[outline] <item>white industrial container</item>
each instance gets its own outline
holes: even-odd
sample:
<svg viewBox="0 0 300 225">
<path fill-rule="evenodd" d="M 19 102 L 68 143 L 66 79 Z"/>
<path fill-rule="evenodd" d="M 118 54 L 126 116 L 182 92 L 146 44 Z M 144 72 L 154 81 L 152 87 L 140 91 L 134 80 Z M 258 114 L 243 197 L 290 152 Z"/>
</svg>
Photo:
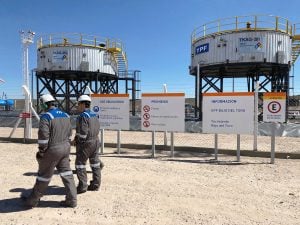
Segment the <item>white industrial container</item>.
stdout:
<svg viewBox="0 0 300 225">
<path fill-rule="evenodd" d="M 37 71 L 61 71 L 66 70 L 77 71 L 94 72 L 98 72 L 110 74 L 116 74 L 117 70 L 116 63 L 113 56 L 108 52 L 93 47 L 77 46 L 65 46 L 61 47 L 47 47 L 39 49 L 37 53 Z"/>
<path fill-rule="evenodd" d="M 118 69 L 118 64 L 117 60 L 120 60 L 117 54 L 122 54 L 124 60 L 126 60 L 121 42 L 114 40 L 87 35 L 77 34 L 54 34 L 40 37 L 38 41 L 37 62 L 37 72 L 46 71 L 66 71 L 93 72 L 117 75 Z"/>
<path fill-rule="evenodd" d="M 213 66 L 217 66 L 221 64 L 269 63 L 270 64 L 288 64 L 292 63 L 292 27 L 288 20 L 279 17 L 271 16 L 242 16 L 217 20 L 206 24 L 198 28 L 192 33 L 191 54 L 191 68 L 196 68 L 198 64 L 202 67 Z"/>
<path fill-rule="evenodd" d="M 202 38 L 193 43 L 192 48 L 192 66 L 197 66 L 198 62 L 203 66 L 215 64 L 234 63 L 260 62 L 284 64 L 288 64 L 291 60 L 291 48 L 292 40 L 288 34 L 274 31 L 246 31 L 242 32 L 237 32 L 222 34 L 216 36 L 212 35 Z"/>
</svg>

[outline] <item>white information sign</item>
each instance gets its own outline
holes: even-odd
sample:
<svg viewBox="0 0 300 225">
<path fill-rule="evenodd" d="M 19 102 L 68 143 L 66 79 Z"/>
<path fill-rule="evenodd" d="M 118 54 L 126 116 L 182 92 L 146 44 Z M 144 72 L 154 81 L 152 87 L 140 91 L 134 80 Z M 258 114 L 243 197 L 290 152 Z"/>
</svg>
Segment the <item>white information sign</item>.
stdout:
<svg viewBox="0 0 300 225">
<path fill-rule="evenodd" d="M 142 130 L 149 131 L 173 131 L 184 132 L 185 126 L 185 114 L 184 109 L 185 101 L 185 97 L 184 93 L 143 93 L 142 95 L 141 124 Z"/>
<path fill-rule="evenodd" d="M 129 94 L 92 94 L 92 110 L 97 114 L 100 121 L 100 129 L 125 130 L 129 130 Z"/>
<path fill-rule="evenodd" d="M 286 120 L 286 93 L 284 92 L 267 92 L 269 93 L 264 93 L 263 98 L 263 121 L 266 122 L 285 122 Z"/>
<path fill-rule="evenodd" d="M 203 111 L 203 133 L 217 133 L 240 134 L 253 134 L 254 124 L 254 92 L 234 92 L 230 93 L 203 93 L 203 103 L 202 107 Z"/>
<path fill-rule="evenodd" d="M 250 53 L 261 52 L 265 52 L 265 42 L 263 37 L 250 37 L 247 36 L 243 37 L 239 37 L 239 52 L 242 53 Z"/>
<path fill-rule="evenodd" d="M 68 59 L 68 51 L 66 50 L 56 50 L 54 51 L 53 52 L 52 59 L 52 63 L 62 63 L 67 61 Z"/>
</svg>

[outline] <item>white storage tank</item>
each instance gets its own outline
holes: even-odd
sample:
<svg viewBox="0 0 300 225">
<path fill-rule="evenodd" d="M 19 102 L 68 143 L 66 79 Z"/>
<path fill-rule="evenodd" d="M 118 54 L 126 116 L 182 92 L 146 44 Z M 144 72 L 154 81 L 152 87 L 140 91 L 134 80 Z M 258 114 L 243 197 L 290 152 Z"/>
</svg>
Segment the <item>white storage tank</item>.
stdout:
<svg viewBox="0 0 300 225">
<path fill-rule="evenodd" d="M 93 72 L 107 74 L 117 75 L 118 69 L 118 61 L 120 57 L 117 58 L 118 53 L 123 53 L 123 47 L 121 42 L 99 37 L 79 34 L 60 34 L 58 35 L 49 35 L 40 37 L 38 41 L 37 62 L 37 72 L 48 71 L 48 72 L 55 71 L 64 71 Z M 120 54 L 124 56 L 124 61 L 126 61 L 125 54 Z"/>
<path fill-rule="evenodd" d="M 246 16 L 244 17 L 236 17 L 214 21 L 204 25 L 194 30 L 192 34 L 191 53 L 191 60 L 190 73 L 195 75 L 197 66 L 198 65 L 202 68 L 217 67 L 225 64 L 230 66 L 242 64 L 244 65 L 256 63 L 269 64 L 288 64 L 292 63 L 292 26 L 287 19 L 274 16 Z"/>
</svg>

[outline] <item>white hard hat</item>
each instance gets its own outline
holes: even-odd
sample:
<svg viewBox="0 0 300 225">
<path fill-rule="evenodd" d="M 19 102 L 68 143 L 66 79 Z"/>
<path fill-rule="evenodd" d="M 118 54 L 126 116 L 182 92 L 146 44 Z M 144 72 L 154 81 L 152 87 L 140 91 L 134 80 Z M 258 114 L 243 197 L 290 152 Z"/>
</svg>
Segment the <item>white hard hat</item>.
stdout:
<svg viewBox="0 0 300 225">
<path fill-rule="evenodd" d="M 78 102 L 91 102 L 91 98 L 87 95 L 81 95 L 78 100 Z"/>
<path fill-rule="evenodd" d="M 48 94 L 43 94 L 45 95 L 42 95 L 40 100 L 41 100 L 42 103 L 47 103 L 48 102 L 55 101 L 54 97 L 52 95 Z"/>
</svg>

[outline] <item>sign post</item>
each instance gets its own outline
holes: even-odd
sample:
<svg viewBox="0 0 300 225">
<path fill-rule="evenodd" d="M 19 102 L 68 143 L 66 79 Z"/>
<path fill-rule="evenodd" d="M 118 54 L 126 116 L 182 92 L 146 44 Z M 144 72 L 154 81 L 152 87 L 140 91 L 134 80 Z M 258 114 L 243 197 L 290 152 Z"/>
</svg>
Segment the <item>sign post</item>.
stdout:
<svg viewBox="0 0 300 225">
<path fill-rule="evenodd" d="M 92 100 L 92 109 L 98 116 L 100 122 L 101 132 L 101 154 L 103 154 L 104 144 L 104 129 L 117 130 L 117 151 L 120 155 L 121 141 L 121 130 L 129 130 L 129 94 L 91 94 Z"/>
<path fill-rule="evenodd" d="M 276 123 L 279 122 L 285 122 L 286 120 L 286 93 L 284 92 L 267 92 L 269 93 L 264 93 L 263 100 L 263 121 L 266 122 L 270 122 L 272 123 L 271 130 L 272 128 L 271 141 L 271 164 L 274 164 L 275 160 L 275 137 Z"/>
<path fill-rule="evenodd" d="M 218 147 L 218 134 L 221 133 L 233 134 L 237 134 L 237 161 L 240 161 L 240 134 L 253 134 L 254 124 L 253 122 L 254 118 L 254 93 L 250 92 L 231 92 L 227 93 L 221 92 L 223 93 L 204 93 L 203 96 L 203 133 L 215 133 L 215 158 L 217 161 Z"/>
<path fill-rule="evenodd" d="M 147 131 L 152 131 L 152 157 L 155 157 L 155 131 L 162 131 L 164 132 L 169 131 L 173 132 L 175 131 L 180 132 L 184 132 L 185 126 L 184 116 L 185 118 L 184 109 L 184 104 L 185 100 L 184 97 L 184 93 L 142 93 L 142 105 L 141 126 L 142 130 Z"/>
<path fill-rule="evenodd" d="M 239 134 L 253 134 L 253 121 L 254 93 L 250 92 L 232 92 L 228 93 L 204 93 L 203 96 L 203 114 L 203 132 L 208 133 L 216 133 Z"/>
</svg>

